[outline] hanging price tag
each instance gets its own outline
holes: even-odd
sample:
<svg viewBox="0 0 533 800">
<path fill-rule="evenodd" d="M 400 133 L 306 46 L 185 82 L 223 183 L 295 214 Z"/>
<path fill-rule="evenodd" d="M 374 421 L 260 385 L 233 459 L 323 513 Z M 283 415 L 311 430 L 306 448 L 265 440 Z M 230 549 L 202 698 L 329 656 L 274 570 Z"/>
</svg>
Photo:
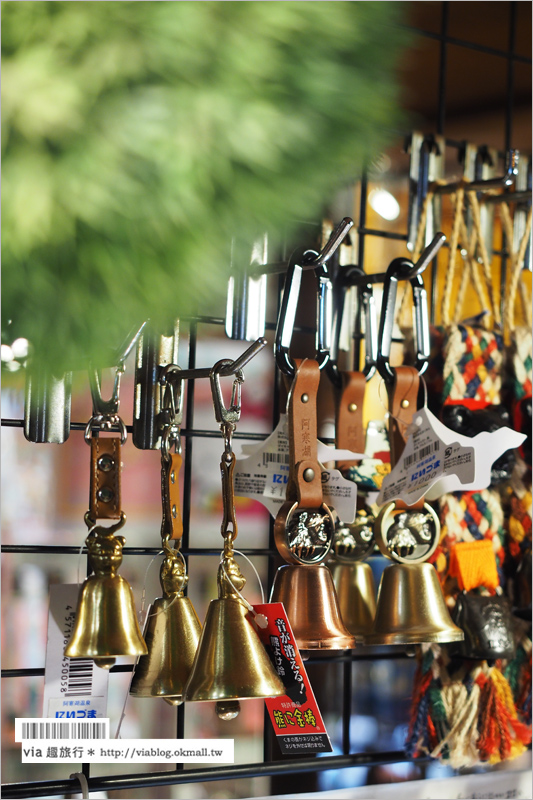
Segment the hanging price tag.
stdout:
<svg viewBox="0 0 533 800">
<path fill-rule="evenodd" d="M 43 717 L 52 717 L 60 719 L 76 719 L 107 718 L 107 700 L 109 671 L 97 668 L 92 659 L 71 659 L 64 656 L 64 649 L 70 640 L 73 629 L 79 591 L 78 584 L 53 584 L 50 588 L 50 599 L 45 669 L 45 678 L 43 708 Z"/>
<path fill-rule="evenodd" d="M 332 747 L 315 698 L 284 607 L 282 603 L 266 603 L 254 605 L 254 613 L 260 616 L 262 627 L 254 625 L 260 638 L 268 653 L 272 662 L 286 689 L 286 695 L 274 698 L 266 698 L 265 702 L 282 754 L 332 752 Z"/>
<path fill-rule="evenodd" d="M 274 431 L 259 447 L 255 445 L 243 445 L 242 452 L 248 457 L 237 460 L 234 475 L 236 495 L 255 499 L 262 503 L 275 519 L 281 506 L 285 501 L 289 470 L 289 447 L 286 415 L 281 415 L 279 423 Z M 352 481 L 346 480 L 338 470 L 328 470 L 324 468 L 322 472 L 322 481 L 323 501 L 330 507 L 334 508 L 341 519 L 349 524 L 355 520 L 357 494 L 357 485 Z M 321 461 L 331 461 L 361 458 L 361 454 L 329 447 L 318 441 L 318 456 Z"/>
<path fill-rule="evenodd" d="M 384 478 L 377 503 L 381 505 L 397 498 L 411 505 L 424 496 L 429 500 L 434 500 L 446 493 L 457 491 L 480 490 L 490 485 L 492 463 L 507 450 L 519 446 L 525 437 L 508 428 L 502 428 L 493 432 L 481 432 L 472 438 L 459 434 L 443 425 L 427 407 L 417 411 L 407 432 L 408 436 L 405 447 L 398 462 L 390 474 Z"/>
</svg>

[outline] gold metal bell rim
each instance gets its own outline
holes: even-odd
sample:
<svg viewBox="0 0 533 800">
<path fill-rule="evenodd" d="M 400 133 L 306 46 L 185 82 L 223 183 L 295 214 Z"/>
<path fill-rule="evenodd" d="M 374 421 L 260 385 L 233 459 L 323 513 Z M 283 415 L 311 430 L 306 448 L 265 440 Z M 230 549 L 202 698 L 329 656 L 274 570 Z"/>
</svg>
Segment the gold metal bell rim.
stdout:
<svg viewBox="0 0 533 800">
<path fill-rule="evenodd" d="M 464 632 L 453 623 L 447 608 L 436 570 L 431 564 L 426 562 L 419 564 L 394 564 L 386 567 L 383 573 L 378 593 L 377 609 L 372 632 L 365 637 L 365 645 L 409 645 L 425 643 L 446 643 L 464 640 Z"/>
</svg>

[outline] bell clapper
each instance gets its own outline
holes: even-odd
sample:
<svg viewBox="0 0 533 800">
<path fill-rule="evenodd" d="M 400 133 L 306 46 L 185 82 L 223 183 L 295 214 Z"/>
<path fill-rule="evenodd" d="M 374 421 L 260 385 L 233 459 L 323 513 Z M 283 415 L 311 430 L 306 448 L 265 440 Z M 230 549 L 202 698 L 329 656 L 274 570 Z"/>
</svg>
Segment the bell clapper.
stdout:
<svg viewBox="0 0 533 800">
<path fill-rule="evenodd" d="M 238 700 L 230 700 L 226 701 L 218 701 L 216 704 L 216 714 L 221 720 L 228 721 L 235 719 L 239 715 L 241 708 Z"/>
</svg>

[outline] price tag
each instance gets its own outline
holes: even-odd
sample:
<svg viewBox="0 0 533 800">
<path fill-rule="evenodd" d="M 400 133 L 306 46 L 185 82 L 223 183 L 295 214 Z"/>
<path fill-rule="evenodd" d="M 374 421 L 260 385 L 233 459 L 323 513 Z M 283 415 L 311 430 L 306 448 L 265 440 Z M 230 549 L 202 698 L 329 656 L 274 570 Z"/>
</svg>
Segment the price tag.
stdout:
<svg viewBox="0 0 533 800">
<path fill-rule="evenodd" d="M 281 506 L 285 502 L 289 471 L 289 447 L 286 415 L 282 415 L 274 432 L 260 445 L 243 445 L 242 452 L 248 457 L 237 460 L 234 473 L 235 494 L 257 500 L 262 503 L 275 519 Z M 357 486 L 353 481 L 346 480 L 338 470 L 327 470 L 323 468 L 322 473 L 323 500 L 330 507 L 335 509 L 341 519 L 347 523 L 353 522 L 356 514 Z M 361 454 L 357 454 L 346 450 L 337 450 L 318 441 L 318 457 L 322 461 L 348 460 L 361 458 Z"/>
<path fill-rule="evenodd" d="M 300 753 L 332 752 L 332 747 L 313 692 L 284 607 L 282 603 L 266 603 L 254 605 L 254 612 L 260 616 L 261 626 L 254 624 L 258 634 L 267 651 L 272 662 L 286 689 L 286 695 L 274 698 L 266 698 L 265 703 L 282 753 L 289 755 Z"/>
<path fill-rule="evenodd" d="M 50 599 L 45 667 L 45 678 L 43 708 L 43 717 L 52 717 L 60 719 L 90 719 L 107 717 L 107 700 L 109 671 L 96 667 L 92 659 L 71 659 L 64 656 L 64 650 L 70 640 L 73 630 L 79 591 L 78 584 L 53 584 L 50 588 Z"/>
<path fill-rule="evenodd" d="M 480 490 L 490 485 L 492 463 L 507 450 L 519 446 L 526 437 L 508 428 L 502 428 L 493 432 L 482 432 L 471 438 L 455 432 L 443 425 L 426 407 L 415 413 L 408 431 L 408 437 L 402 456 L 390 474 L 384 478 L 377 503 L 381 505 L 397 498 L 411 505 L 424 496 L 429 500 L 434 500 L 446 493 L 457 491 Z"/>
</svg>

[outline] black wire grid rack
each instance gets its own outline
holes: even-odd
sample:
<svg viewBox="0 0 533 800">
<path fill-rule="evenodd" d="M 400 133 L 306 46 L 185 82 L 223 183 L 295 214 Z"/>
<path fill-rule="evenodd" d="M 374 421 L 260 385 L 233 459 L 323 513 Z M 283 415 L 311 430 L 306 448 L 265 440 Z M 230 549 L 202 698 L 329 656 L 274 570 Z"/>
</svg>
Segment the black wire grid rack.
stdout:
<svg viewBox="0 0 533 800">
<path fill-rule="evenodd" d="M 403 658 L 398 652 L 375 655 L 356 651 L 308 660 L 307 664 L 316 662 L 342 665 L 342 754 L 322 757 L 279 758 L 273 755 L 270 723 L 266 714 L 264 726 L 264 762 L 184 770 L 181 764 L 170 770 L 91 777 L 89 764 L 82 764 L 82 770 L 87 779 L 90 792 L 113 790 L 133 790 L 159 786 L 234 779 L 309 773 L 360 766 L 372 766 L 411 761 L 403 751 L 351 753 L 350 728 L 352 685 L 352 665 L 353 661 Z M 413 29 L 418 36 L 439 42 L 439 65 L 436 104 L 436 135 L 444 136 L 445 128 L 449 45 L 465 48 L 478 54 L 499 57 L 506 74 L 505 153 L 512 147 L 515 76 L 515 64 L 531 65 L 532 59 L 516 52 L 518 2 L 508 2 L 509 29 L 507 49 L 498 49 L 449 35 L 450 2 L 442 2 L 440 10 L 440 32 Z M 195 381 L 189 381 L 184 426 L 180 431 L 184 441 L 183 507 L 182 511 L 184 530 L 181 549 L 185 557 L 200 555 L 219 555 L 219 549 L 192 548 L 189 543 L 189 526 L 191 507 L 191 487 L 194 440 L 199 437 L 219 437 L 219 433 L 194 428 Z M 2 788 L 4 798 L 33 798 L 79 792 L 78 779 L 62 779 L 5 784 Z M 367 227 L 367 213 L 368 177 L 363 173 L 360 183 L 359 214 L 355 228 L 358 234 L 358 265 L 365 268 L 365 241 L 367 236 L 407 241 L 408 235 Z M 225 320 L 219 317 L 195 316 L 183 321 L 189 323 L 188 369 L 195 369 L 199 325 L 224 326 Z M 79 548 L 74 546 L 3 545 L 2 553 L 53 553 L 59 555 L 79 555 Z M 249 548 L 241 550 L 246 556 L 268 556 L 268 590 L 272 585 L 278 556 L 271 526 L 268 548 Z M 2 679 L 44 675 L 44 668 L 2 670 Z M 436 258 L 430 269 L 430 320 L 434 321 L 436 293 Z M 177 709 L 177 738 L 184 738 L 186 705 Z M 126 547 L 123 552 L 128 555 L 155 555 L 159 548 Z M 274 393 L 274 425 L 279 417 L 279 376 L 277 376 Z M 250 440 L 266 438 L 263 434 L 236 431 L 235 437 Z M 501 281 L 504 286 L 507 255 L 505 244 L 501 251 Z M 2 426 L 23 428 L 23 420 L 2 419 Z M 460 151 L 465 142 L 446 138 L 446 146 Z M 74 431 L 84 431 L 85 423 L 72 422 L 70 428 Z M 111 672 L 131 671 L 132 665 L 118 665 Z M 276 324 L 269 322 L 266 327 L 272 331 Z"/>
</svg>

